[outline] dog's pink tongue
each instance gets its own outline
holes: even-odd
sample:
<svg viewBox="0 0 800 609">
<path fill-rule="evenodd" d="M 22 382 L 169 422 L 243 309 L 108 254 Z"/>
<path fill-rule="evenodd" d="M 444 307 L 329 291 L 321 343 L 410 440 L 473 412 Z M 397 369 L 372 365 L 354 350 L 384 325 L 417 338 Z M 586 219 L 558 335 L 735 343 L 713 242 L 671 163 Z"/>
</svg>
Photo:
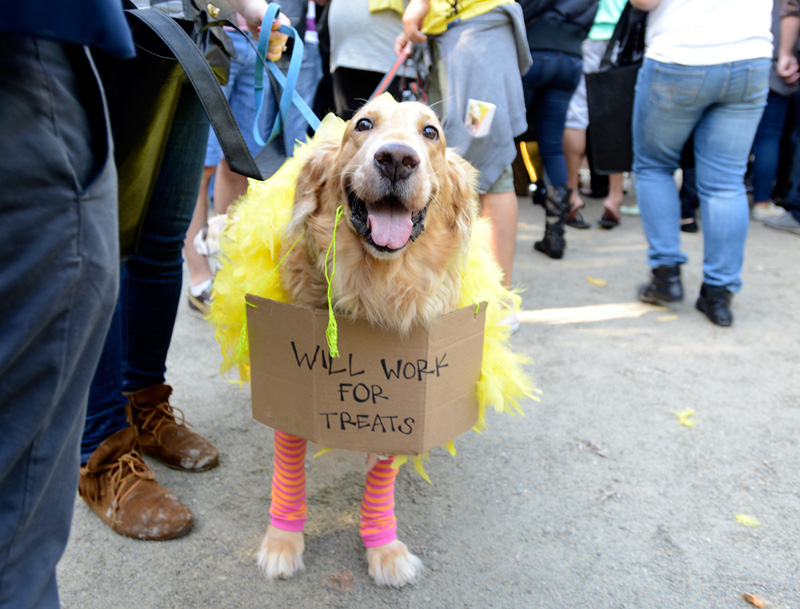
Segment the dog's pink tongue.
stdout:
<svg viewBox="0 0 800 609">
<path fill-rule="evenodd" d="M 413 228 L 410 211 L 403 208 L 401 209 L 391 205 L 378 203 L 368 205 L 368 226 L 371 231 L 372 240 L 376 245 L 393 249 L 398 249 L 405 245 L 409 239 Z"/>
</svg>

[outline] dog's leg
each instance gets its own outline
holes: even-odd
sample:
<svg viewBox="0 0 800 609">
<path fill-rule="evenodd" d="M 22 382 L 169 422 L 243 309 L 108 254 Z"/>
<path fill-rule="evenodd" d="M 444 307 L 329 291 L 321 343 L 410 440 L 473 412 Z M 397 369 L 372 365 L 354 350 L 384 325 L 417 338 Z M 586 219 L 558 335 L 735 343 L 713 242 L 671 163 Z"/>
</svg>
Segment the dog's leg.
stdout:
<svg viewBox="0 0 800 609">
<path fill-rule="evenodd" d="M 274 468 L 272 480 L 272 500 L 270 509 L 271 521 L 257 556 L 258 565 L 267 579 L 285 579 L 304 569 L 302 557 L 304 549 L 303 529 L 306 518 L 305 464 L 306 440 L 275 430 L 274 435 Z"/>
<path fill-rule="evenodd" d="M 395 481 L 398 470 L 391 467 L 392 458 L 381 460 L 368 472 L 365 490 L 362 499 L 360 533 L 366 547 L 369 572 L 376 584 L 382 586 L 401 587 L 415 579 L 422 570 L 422 563 L 419 558 L 410 553 L 405 545 L 396 538 L 396 518 L 394 514 L 394 495 Z"/>
</svg>

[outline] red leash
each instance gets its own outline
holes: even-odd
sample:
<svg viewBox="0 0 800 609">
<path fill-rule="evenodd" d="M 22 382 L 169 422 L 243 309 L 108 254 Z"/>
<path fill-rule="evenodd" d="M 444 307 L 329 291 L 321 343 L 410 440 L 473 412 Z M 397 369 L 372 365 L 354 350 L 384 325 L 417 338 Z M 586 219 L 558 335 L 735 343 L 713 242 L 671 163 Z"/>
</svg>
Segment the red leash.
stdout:
<svg viewBox="0 0 800 609">
<path fill-rule="evenodd" d="M 383 78 L 380 82 L 375 90 L 371 95 L 369 99 L 370 100 L 385 92 L 391 82 L 394 78 L 400 66 L 404 63 L 410 53 L 405 48 L 398 57 L 396 62 Z"/>
</svg>

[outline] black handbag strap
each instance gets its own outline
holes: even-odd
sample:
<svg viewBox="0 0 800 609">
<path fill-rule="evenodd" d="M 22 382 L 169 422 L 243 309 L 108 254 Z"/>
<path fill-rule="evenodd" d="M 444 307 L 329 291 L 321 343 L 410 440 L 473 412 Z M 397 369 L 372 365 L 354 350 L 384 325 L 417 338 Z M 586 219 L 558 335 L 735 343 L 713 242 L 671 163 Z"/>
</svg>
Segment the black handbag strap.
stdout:
<svg viewBox="0 0 800 609">
<path fill-rule="evenodd" d="M 227 100 L 214 74 L 203 55 L 189 36 L 174 20 L 158 9 L 145 8 L 126 10 L 127 14 L 137 18 L 153 31 L 166 45 L 184 69 L 196 93 L 215 132 L 228 164 L 233 171 L 251 178 L 262 180 L 262 175 L 243 137 Z"/>
</svg>

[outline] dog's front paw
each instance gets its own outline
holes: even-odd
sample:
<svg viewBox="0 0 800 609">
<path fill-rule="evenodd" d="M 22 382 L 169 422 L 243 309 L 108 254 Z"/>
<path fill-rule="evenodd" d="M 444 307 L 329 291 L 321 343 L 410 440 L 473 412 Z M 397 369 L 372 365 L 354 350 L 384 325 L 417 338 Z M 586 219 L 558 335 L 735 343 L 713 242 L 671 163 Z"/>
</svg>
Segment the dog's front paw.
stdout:
<svg viewBox="0 0 800 609">
<path fill-rule="evenodd" d="M 264 576 L 269 580 L 289 578 L 305 568 L 302 558 L 304 547 L 304 535 L 302 531 L 295 532 L 285 531 L 276 528 L 270 525 L 262 542 L 261 547 L 257 555 L 257 563 Z"/>
<path fill-rule="evenodd" d="M 387 544 L 373 547 L 367 549 L 367 558 L 369 569 L 369 574 L 379 586 L 401 587 L 413 581 L 422 571 L 423 565 L 420 559 L 409 552 L 405 545 L 397 539 Z"/>
</svg>

